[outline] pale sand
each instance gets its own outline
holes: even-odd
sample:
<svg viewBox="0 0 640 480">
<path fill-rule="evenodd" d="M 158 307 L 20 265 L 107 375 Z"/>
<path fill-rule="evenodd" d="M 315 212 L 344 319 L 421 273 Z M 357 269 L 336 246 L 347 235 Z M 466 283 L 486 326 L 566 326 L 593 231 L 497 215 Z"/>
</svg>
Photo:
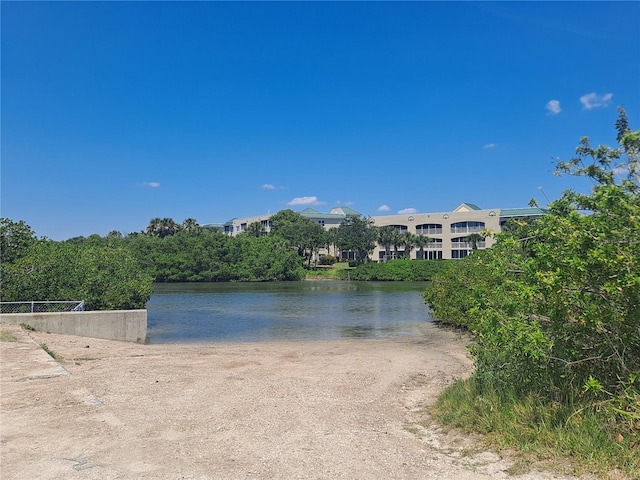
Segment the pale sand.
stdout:
<svg viewBox="0 0 640 480">
<path fill-rule="evenodd" d="M 20 337 L 18 343 L 1 342 L 0 478 L 4 479 L 349 479 L 465 479 L 511 478 L 506 472 L 511 463 L 494 453 L 467 450 L 474 442 L 458 434 L 446 433 L 431 421 L 425 409 L 453 379 L 468 376 L 473 366 L 466 353 L 466 338 L 426 323 L 415 337 L 391 340 L 356 340 L 220 344 L 144 345 L 25 331 L 16 326 L 0 325 Z M 531 479 L 567 478 L 534 471 L 518 478 Z M 61 358 L 56 364 L 37 346 L 43 342 Z"/>
</svg>

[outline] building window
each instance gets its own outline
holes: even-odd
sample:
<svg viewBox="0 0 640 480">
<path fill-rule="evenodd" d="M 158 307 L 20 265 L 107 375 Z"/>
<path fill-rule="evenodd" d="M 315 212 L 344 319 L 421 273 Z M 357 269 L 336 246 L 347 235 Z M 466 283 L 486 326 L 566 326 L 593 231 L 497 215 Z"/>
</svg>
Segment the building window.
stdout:
<svg viewBox="0 0 640 480">
<path fill-rule="evenodd" d="M 466 257 L 469 253 L 469 251 L 467 250 L 457 250 L 453 249 L 452 251 L 451 249 L 451 258 L 454 259 L 460 259 Z"/>
<path fill-rule="evenodd" d="M 443 243 L 442 239 L 431 239 L 431 241 L 426 245 L 426 249 L 429 250 L 441 250 L 443 247 Z"/>
<path fill-rule="evenodd" d="M 469 221 L 464 222 L 458 222 L 451 224 L 451 233 L 458 234 L 473 233 L 477 233 L 481 231 L 485 228 L 485 222 Z"/>
<path fill-rule="evenodd" d="M 419 260 L 440 260 L 443 258 L 443 254 L 442 250 L 433 250 L 431 251 L 417 251 L 416 254 L 416 259 Z"/>
<path fill-rule="evenodd" d="M 461 250 L 463 249 L 467 250 L 471 248 L 471 243 L 467 241 L 467 237 L 457 237 L 451 239 L 452 248 Z"/>
<path fill-rule="evenodd" d="M 430 260 L 442 260 L 443 256 L 442 254 L 442 250 L 439 250 L 435 251 L 429 251 L 425 252 L 427 255 L 427 259 Z"/>
<path fill-rule="evenodd" d="M 460 249 L 473 250 L 474 248 L 478 249 L 482 249 L 486 247 L 486 242 L 483 240 L 478 240 L 474 242 L 469 240 L 468 237 L 458 237 L 451 240 L 452 248 L 456 249 Z"/>
<path fill-rule="evenodd" d="M 442 224 L 428 223 L 430 224 L 422 224 L 416 226 L 416 233 L 420 235 L 427 235 L 442 234 Z"/>
<path fill-rule="evenodd" d="M 405 225 L 389 225 L 392 227 L 402 232 L 408 230 L 408 227 Z"/>
</svg>

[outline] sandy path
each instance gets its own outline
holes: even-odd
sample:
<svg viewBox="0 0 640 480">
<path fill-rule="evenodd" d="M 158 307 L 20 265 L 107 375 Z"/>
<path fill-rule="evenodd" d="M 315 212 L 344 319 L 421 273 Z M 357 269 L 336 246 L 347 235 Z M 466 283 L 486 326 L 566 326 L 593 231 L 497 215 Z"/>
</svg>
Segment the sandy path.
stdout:
<svg viewBox="0 0 640 480">
<path fill-rule="evenodd" d="M 510 464 L 491 453 L 464 454 L 462 446 L 433 426 L 425 428 L 418 425 L 428 417 L 423 410 L 447 384 L 471 371 L 463 337 L 426 324 L 418 339 L 374 340 L 188 345 L 142 345 L 33 332 L 6 325 L 1 329 L 13 331 L 20 339 L 14 343 L 2 342 L 0 453 L 2 479 L 324 479 L 467 479 L 510 478 L 505 471 Z M 43 342 L 62 359 L 53 363 L 37 345 Z M 531 473 L 520 478 L 562 478 L 548 474 Z"/>
</svg>

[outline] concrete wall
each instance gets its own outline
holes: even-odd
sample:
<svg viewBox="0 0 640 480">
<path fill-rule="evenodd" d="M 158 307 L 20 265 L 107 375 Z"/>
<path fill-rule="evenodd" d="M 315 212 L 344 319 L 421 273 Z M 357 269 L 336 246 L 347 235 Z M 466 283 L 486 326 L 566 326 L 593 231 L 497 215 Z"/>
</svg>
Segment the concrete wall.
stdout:
<svg viewBox="0 0 640 480">
<path fill-rule="evenodd" d="M 147 327 L 147 310 L 119 310 L 115 311 L 93 311 L 75 312 L 39 313 L 0 314 L 0 323 L 15 324 L 27 324 L 38 330 L 52 333 L 74 335 L 96 338 L 144 343 L 146 339 Z"/>
</svg>

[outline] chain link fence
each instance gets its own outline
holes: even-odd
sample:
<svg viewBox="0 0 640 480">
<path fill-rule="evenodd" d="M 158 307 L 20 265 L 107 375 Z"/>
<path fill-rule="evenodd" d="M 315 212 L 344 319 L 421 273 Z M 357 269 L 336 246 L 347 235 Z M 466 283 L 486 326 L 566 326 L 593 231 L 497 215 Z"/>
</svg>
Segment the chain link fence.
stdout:
<svg viewBox="0 0 640 480">
<path fill-rule="evenodd" d="M 84 311 L 85 303 L 84 301 L 32 301 L 28 302 L 0 302 L 0 313 L 38 313 L 61 312 Z"/>
</svg>

